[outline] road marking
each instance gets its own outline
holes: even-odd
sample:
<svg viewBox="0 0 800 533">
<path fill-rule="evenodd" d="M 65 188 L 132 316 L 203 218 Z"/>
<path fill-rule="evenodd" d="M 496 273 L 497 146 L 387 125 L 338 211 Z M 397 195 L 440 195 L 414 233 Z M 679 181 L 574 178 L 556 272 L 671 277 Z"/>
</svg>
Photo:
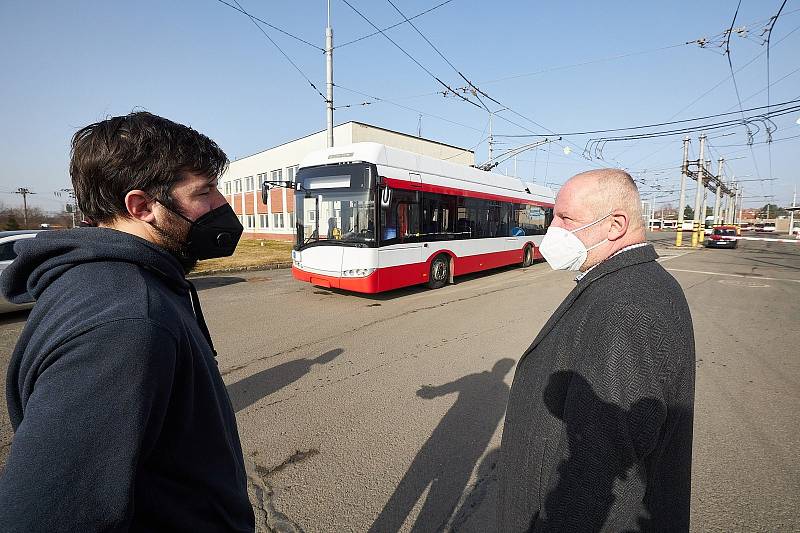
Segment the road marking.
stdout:
<svg viewBox="0 0 800 533">
<path fill-rule="evenodd" d="M 680 257 L 694 252 L 696 250 L 692 250 L 690 251 L 686 251 L 682 253 L 675 255 L 660 257 L 657 260 L 657 262 L 664 262 L 668 260 Z"/>
<path fill-rule="evenodd" d="M 800 243 L 800 239 L 775 238 L 755 237 L 744 237 L 740 236 L 735 238 L 738 240 L 763 241 L 770 242 L 775 242 L 796 243 Z"/>
<path fill-rule="evenodd" d="M 700 274 L 744 278 L 761 281 L 761 280 L 780 281 L 785 281 L 789 282 L 800 283 L 800 280 L 782 278 L 778 278 L 755 276 L 737 274 L 723 273 L 718 272 L 702 271 L 679 269 L 669 269 L 668 267 L 667 271 L 675 272 L 679 272 Z"/>
</svg>

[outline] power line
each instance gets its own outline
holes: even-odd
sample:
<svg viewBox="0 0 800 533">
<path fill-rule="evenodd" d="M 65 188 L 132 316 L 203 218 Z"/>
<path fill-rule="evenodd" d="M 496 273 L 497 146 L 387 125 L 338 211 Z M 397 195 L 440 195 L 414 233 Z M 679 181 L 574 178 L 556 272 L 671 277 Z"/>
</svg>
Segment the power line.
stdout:
<svg viewBox="0 0 800 533">
<path fill-rule="evenodd" d="M 216 0 L 219 2 L 245 15 L 258 22 L 267 26 L 274 30 L 316 49 L 322 52 L 326 51 L 321 47 L 316 45 L 304 39 L 278 27 L 262 19 L 249 14 L 249 13 L 239 7 L 233 5 L 224 0 Z"/>
<path fill-rule="evenodd" d="M 258 23 L 253 16 L 246 11 L 237 0 L 234 0 L 240 11 L 250 18 L 253 23 L 272 44 L 300 74 L 319 95 L 327 102 L 327 98 L 289 56 L 267 33 Z"/>
<path fill-rule="evenodd" d="M 353 44 L 360 41 L 380 34 L 385 31 L 387 31 L 422 16 L 447 4 L 448 4 L 454 0 L 446 0 L 434 6 L 407 19 L 372 33 L 344 43 L 333 48 L 336 49 Z"/>
<path fill-rule="evenodd" d="M 766 44 L 766 55 L 767 93 L 767 104 L 769 107 L 770 101 L 770 41 L 773 28 L 786 4 L 787 0 L 784 0 L 775 16 L 771 19 L 767 29 L 765 30 L 766 36 L 765 42 Z M 770 178 L 772 175 L 772 161 L 771 144 L 768 144 L 768 156 L 769 170 Z"/>
</svg>

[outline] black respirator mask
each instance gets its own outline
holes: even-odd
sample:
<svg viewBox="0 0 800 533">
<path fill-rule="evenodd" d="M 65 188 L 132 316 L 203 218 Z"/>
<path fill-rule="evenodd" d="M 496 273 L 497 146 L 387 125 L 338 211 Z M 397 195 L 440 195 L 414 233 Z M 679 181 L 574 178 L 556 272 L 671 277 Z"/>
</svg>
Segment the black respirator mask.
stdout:
<svg viewBox="0 0 800 533">
<path fill-rule="evenodd" d="M 186 247 L 185 252 L 188 257 L 199 260 L 230 256 L 233 254 L 243 231 L 243 227 L 237 216 L 229 204 L 226 203 L 212 210 L 193 221 L 176 211 L 165 206 L 170 211 L 191 224 L 186 240 Z"/>
</svg>

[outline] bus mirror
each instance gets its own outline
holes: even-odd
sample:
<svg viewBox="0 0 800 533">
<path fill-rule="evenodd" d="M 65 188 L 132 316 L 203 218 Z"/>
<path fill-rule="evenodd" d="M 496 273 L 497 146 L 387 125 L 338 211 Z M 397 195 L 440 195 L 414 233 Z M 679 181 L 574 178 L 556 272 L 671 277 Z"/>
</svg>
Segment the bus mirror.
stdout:
<svg viewBox="0 0 800 533">
<path fill-rule="evenodd" d="M 262 201 L 264 204 L 268 204 L 270 184 L 266 183 L 266 182 L 262 184 Z"/>
</svg>

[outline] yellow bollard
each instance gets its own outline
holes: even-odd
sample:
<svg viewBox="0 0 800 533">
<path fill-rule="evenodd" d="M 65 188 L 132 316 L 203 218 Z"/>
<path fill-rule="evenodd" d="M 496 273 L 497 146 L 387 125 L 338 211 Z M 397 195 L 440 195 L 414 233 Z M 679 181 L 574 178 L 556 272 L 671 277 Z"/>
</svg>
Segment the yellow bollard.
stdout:
<svg viewBox="0 0 800 533">
<path fill-rule="evenodd" d="M 698 246 L 698 229 L 699 225 L 698 221 L 693 223 L 692 237 L 691 246 L 694 248 Z"/>
<path fill-rule="evenodd" d="M 678 227 L 676 234 L 676 238 L 675 245 L 677 247 L 681 247 L 682 245 L 682 227 Z"/>
</svg>

